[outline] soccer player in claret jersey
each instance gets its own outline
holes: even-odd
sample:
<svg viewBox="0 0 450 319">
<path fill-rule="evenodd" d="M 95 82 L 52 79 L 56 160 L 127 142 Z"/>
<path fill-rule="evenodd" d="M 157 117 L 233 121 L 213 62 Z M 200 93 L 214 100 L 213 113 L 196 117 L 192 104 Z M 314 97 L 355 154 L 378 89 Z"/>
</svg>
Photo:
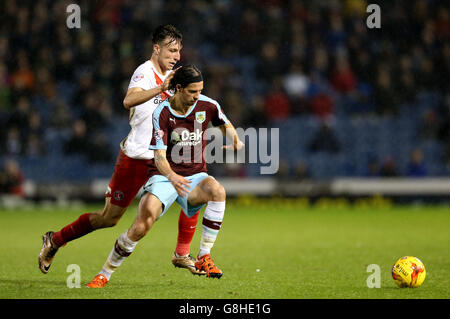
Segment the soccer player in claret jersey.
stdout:
<svg viewBox="0 0 450 319">
<path fill-rule="evenodd" d="M 153 131 L 152 113 L 161 102 L 170 96 L 169 83 L 174 74 L 172 69 L 180 59 L 180 51 L 182 47 L 182 35 L 173 25 L 163 25 L 156 28 L 152 34 L 153 50 L 151 58 L 137 68 L 132 76 L 123 104 L 130 112 L 129 121 L 131 129 L 128 135 L 121 143 L 113 174 L 105 195 L 105 205 L 102 211 L 83 214 L 75 221 L 56 232 L 50 231 L 43 235 L 43 245 L 38 258 L 40 271 L 47 274 L 57 250 L 68 242 L 83 236 L 97 229 L 115 226 L 122 216 L 140 189 L 150 177 L 148 167 L 154 155 L 154 151 L 149 149 L 150 137 Z M 190 245 L 196 228 L 198 213 L 191 218 L 187 218 L 181 211 L 178 224 L 179 230 L 176 249 L 171 261 L 175 266 L 185 268 L 196 274 L 205 274 L 195 269 L 194 260 L 189 256 Z"/>
<path fill-rule="evenodd" d="M 143 238 L 153 225 L 169 208 L 176 201 L 182 208 L 184 213 L 190 218 L 207 203 L 203 218 L 200 248 L 195 264 L 196 270 L 206 272 L 207 277 L 218 278 L 222 277 L 222 272 L 213 262 L 210 253 L 222 224 L 225 210 L 226 193 L 222 185 L 213 177 L 208 175 L 204 153 L 206 142 L 204 135 L 209 123 L 220 128 L 222 132 L 232 144 L 224 148 L 238 150 L 245 146 L 240 140 L 233 126 L 228 120 L 222 111 L 220 105 L 214 100 L 200 94 L 203 88 L 203 80 L 200 72 L 195 66 L 189 65 L 178 69 L 171 81 L 170 88 L 177 90 L 174 95 L 160 104 L 153 113 L 153 121 L 154 129 L 149 148 L 155 152 L 154 165 L 150 167 L 151 176 L 144 187 L 144 194 L 139 202 L 138 216 L 130 228 L 118 237 L 102 269 L 87 286 L 94 288 L 104 287 L 108 282 L 112 274 L 134 250 L 139 240 Z"/>
</svg>

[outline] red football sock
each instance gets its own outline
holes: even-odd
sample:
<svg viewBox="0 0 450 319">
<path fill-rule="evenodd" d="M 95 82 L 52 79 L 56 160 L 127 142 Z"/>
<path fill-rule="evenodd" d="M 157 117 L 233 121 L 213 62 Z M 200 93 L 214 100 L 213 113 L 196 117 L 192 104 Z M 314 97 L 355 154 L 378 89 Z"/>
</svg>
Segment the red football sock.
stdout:
<svg viewBox="0 0 450 319">
<path fill-rule="evenodd" d="M 178 224 L 178 234 L 176 250 L 177 255 L 183 256 L 189 254 L 190 250 L 190 244 L 193 238 L 198 220 L 199 212 L 198 212 L 190 218 L 186 216 L 181 209 Z"/>
<path fill-rule="evenodd" d="M 80 216 L 77 220 L 61 229 L 60 231 L 54 233 L 52 237 L 53 243 L 59 247 L 63 246 L 68 242 L 83 236 L 89 233 L 93 230 L 89 220 L 90 213 L 87 213 Z"/>
</svg>

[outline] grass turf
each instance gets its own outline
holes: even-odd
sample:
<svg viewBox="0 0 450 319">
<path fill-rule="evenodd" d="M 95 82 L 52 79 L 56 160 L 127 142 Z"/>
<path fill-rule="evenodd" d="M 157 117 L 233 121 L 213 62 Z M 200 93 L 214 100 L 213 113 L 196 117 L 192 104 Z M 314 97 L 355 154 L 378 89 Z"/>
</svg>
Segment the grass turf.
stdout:
<svg viewBox="0 0 450 319">
<path fill-rule="evenodd" d="M 33 207 L 14 210 L 0 211 L 0 257 L 0 298 L 7 299 L 62 298 L 193 299 L 259 299 L 386 298 L 390 299 L 423 298 L 449 298 L 450 216 L 448 206 L 393 206 L 305 205 L 298 202 L 253 200 L 249 202 L 241 201 L 229 201 L 222 229 L 211 253 L 215 262 L 225 273 L 221 280 L 194 276 L 186 270 L 173 267 L 170 260 L 176 242 L 179 207 L 174 205 L 138 245 L 135 251 L 114 274 L 110 282 L 104 289 L 91 289 L 84 287 L 101 268 L 119 234 L 130 226 L 136 215 L 136 205 L 131 206 L 117 226 L 97 231 L 70 243 L 58 251 L 49 274 L 43 275 L 37 267 L 37 257 L 42 245 L 41 235 L 49 230 L 57 230 L 76 219 L 81 213 L 98 210 L 102 206 L 74 206 L 69 208 Z M 393 262 L 405 255 L 417 256 L 424 262 L 427 272 L 426 280 L 419 289 L 399 289 L 393 281 L 390 272 Z M 369 264 L 378 264 L 381 269 L 381 288 L 368 289 L 366 281 L 370 273 L 366 271 Z M 81 288 L 68 288 L 66 282 L 71 273 L 66 271 L 70 264 L 78 264 L 81 270 Z M 200 237 L 201 224 L 201 217 L 191 248 L 192 255 L 197 254 Z"/>
</svg>

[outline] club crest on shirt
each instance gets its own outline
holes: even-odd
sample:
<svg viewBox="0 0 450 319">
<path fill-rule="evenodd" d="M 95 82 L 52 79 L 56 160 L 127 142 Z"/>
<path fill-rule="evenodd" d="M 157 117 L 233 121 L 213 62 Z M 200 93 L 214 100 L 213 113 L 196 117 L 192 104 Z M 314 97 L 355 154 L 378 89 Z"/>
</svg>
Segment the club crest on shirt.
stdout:
<svg viewBox="0 0 450 319">
<path fill-rule="evenodd" d="M 144 78 L 144 74 L 140 73 L 141 74 L 137 74 L 133 77 L 133 81 L 136 82 L 137 82 L 143 79 Z"/>
<path fill-rule="evenodd" d="M 164 131 L 160 130 L 155 130 L 154 136 L 156 140 L 158 140 L 162 139 L 162 138 L 164 135 Z"/>
<path fill-rule="evenodd" d="M 198 123 L 203 123 L 206 119 L 206 111 L 199 111 L 201 112 L 196 112 L 195 114 L 195 118 Z"/>
<path fill-rule="evenodd" d="M 124 193 L 122 191 L 118 190 L 116 191 L 115 191 L 114 195 L 114 199 L 118 201 L 119 201 L 123 200 L 124 196 Z"/>
</svg>

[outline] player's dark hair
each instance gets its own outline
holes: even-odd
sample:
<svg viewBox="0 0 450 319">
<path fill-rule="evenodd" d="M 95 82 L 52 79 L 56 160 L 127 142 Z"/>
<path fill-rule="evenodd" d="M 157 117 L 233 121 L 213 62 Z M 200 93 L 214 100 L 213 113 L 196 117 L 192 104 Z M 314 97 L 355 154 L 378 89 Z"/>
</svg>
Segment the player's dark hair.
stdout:
<svg viewBox="0 0 450 319">
<path fill-rule="evenodd" d="M 153 32 L 152 37 L 152 42 L 155 44 L 160 44 L 165 40 L 170 38 L 170 42 L 175 41 L 179 41 L 181 44 L 182 40 L 182 35 L 180 31 L 175 27 L 172 25 L 167 24 L 169 25 L 161 25 L 156 28 Z"/>
<path fill-rule="evenodd" d="M 183 88 L 194 82 L 199 82 L 203 81 L 201 73 L 199 69 L 193 65 L 185 65 L 187 66 L 183 66 L 176 71 L 173 77 L 170 82 L 169 86 L 169 90 L 175 89 L 177 84 L 180 84 L 182 88 Z"/>
</svg>

